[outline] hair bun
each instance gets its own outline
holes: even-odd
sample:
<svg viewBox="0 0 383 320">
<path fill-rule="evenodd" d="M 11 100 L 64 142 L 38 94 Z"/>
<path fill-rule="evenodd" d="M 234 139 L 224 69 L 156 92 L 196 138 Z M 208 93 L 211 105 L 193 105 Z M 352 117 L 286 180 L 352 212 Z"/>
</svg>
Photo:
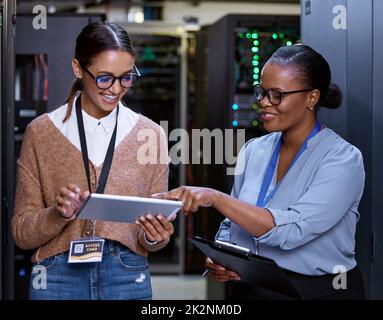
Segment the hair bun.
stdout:
<svg viewBox="0 0 383 320">
<path fill-rule="evenodd" d="M 339 87 L 335 84 L 331 83 L 328 88 L 325 92 L 324 96 L 320 98 L 319 103 L 320 106 L 331 109 L 336 109 L 341 105 L 342 101 L 342 93 Z"/>
</svg>

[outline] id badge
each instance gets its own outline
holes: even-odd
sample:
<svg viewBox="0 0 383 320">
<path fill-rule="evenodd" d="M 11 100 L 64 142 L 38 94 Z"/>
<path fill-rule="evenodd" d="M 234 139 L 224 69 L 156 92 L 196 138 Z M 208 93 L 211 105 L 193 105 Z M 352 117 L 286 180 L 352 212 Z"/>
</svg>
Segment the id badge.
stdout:
<svg viewBox="0 0 383 320">
<path fill-rule="evenodd" d="M 103 248 L 105 239 L 92 239 L 88 240 L 76 240 L 71 242 L 69 254 L 68 263 L 81 263 L 98 262 L 102 262 Z"/>
</svg>

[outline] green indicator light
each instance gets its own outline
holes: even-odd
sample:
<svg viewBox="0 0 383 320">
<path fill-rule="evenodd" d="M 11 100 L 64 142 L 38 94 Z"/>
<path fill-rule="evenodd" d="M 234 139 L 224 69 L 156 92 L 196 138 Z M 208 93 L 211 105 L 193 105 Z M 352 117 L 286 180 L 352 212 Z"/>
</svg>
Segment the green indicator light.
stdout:
<svg viewBox="0 0 383 320">
<path fill-rule="evenodd" d="M 279 36 L 280 39 L 284 39 L 285 35 L 282 33 L 280 33 Z"/>
<path fill-rule="evenodd" d="M 253 39 L 258 39 L 258 33 L 253 33 L 252 36 Z"/>
<path fill-rule="evenodd" d="M 253 105 L 252 103 L 252 108 L 255 110 L 259 109 L 258 108 L 258 106 L 255 102 Z M 258 83 L 259 82 L 255 83 L 258 84 Z"/>
<path fill-rule="evenodd" d="M 239 33 L 241 34 L 239 35 L 242 40 L 244 37 L 245 37 L 243 33 Z"/>
<path fill-rule="evenodd" d="M 256 39 L 253 43 L 254 46 L 258 46 L 259 45 L 259 41 L 257 40 Z"/>
<path fill-rule="evenodd" d="M 258 67 L 256 67 L 253 69 L 254 73 L 259 73 L 259 71 L 260 71 Z"/>
<path fill-rule="evenodd" d="M 253 60 L 252 63 L 253 66 L 258 66 L 259 65 L 259 61 Z"/>
<path fill-rule="evenodd" d="M 253 81 L 253 86 L 259 84 L 259 81 Z"/>
<path fill-rule="evenodd" d="M 253 58 L 255 60 L 259 60 L 259 55 L 254 55 Z"/>
<path fill-rule="evenodd" d="M 246 33 L 246 38 L 249 39 L 251 38 L 251 34 L 250 33 Z"/>
<path fill-rule="evenodd" d="M 254 80 L 258 80 L 259 79 L 259 75 L 258 74 L 254 74 L 253 77 Z"/>
<path fill-rule="evenodd" d="M 277 39 L 278 37 L 278 36 L 275 32 L 272 36 L 273 39 Z"/>
<path fill-rule="evenodd" d="M 255 128 L 258 124 L 259 123 L 255 120 L 254 121 L 253 119 L 252 124 Z"/>
<path fill-rule="evenodd" d="M 287 41 L 286 44 L 287 46 L 291 46 L 292 44 L 292 42 L 291 41 Z"/>
<path fill-rule="evenodd" d="M 252 52 L 254 52 L 254 53 L 259 51 L 259 48 L 257 47 L 252 47 Z"/>
</svg>

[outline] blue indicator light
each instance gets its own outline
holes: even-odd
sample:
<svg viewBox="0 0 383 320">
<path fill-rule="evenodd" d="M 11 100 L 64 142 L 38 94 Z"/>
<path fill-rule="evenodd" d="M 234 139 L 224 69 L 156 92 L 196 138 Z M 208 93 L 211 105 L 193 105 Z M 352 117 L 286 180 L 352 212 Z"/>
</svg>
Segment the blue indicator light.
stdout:
<svg viewBox="0 0 383 320">
<path fill-rule="evenodd" d="M 238 110 L 238 104 L 233 104 L 232 107 L 233 110 Z"/>
<path fill-rule="evenodd" d="M 238 126 L 238 121 L 234 120 L 232 123 L 234 127 Z"/>
</svg>

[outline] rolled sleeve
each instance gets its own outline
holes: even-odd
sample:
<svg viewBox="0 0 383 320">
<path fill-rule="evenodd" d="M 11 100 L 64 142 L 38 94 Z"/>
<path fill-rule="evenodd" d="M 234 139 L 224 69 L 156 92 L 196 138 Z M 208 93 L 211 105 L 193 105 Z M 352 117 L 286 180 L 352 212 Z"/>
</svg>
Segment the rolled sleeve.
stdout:
<svg viewBox="0 0 383 320">
<path fill-rule="evenodd" d="M 296 248 L 322 235 L 332 228 L 351 210 L 357 207 L 362 195 L 365 177 L 362 156 L 359 150 L 352 146 L 348 145 L 347 147 L 337 149 L 332 151 L 323 158 L 311 184 L 307 190 L 295 203 L 285 210 L 281 209 L 267 208 L 273 216 L 275 223 L 275 227 L 260 237 L 254 237 L 255 240 L 271 246 L 277 246 L 284 250 L 288 250 Z M 354 214 L 359 215 L 355 209 Z"/>
<path fill-rule="evenodd" d="M 298 212 L 296 212 L 290 209 L 287 215 L 285 210 L 281 210 L 269 208 L 264 208 L 266 209 L 272 214 L 276 226 L 281 226 L 289 224 L 298 222 L 303 220 L 303 215 Z"/>
<path fill-rule="evenodd" d="M 303 221 L 303 216 L 297 212 L 290 212 L 286 214 L 286 210 L 278 210 L 280 209 L 265 208 L 270 212 L 274 219 L 275 227 L 273 228 L 263 235 L 259 237 L 254 237 L 254 241 L 255 240 L 261 243 L 265 243 L 271 246 L 278 246 L 286 240 L 287 235 L 289 231 L 289 228 L 280 228 L 283 226 L 289 225 Z M 288 211 L 293 211 L 291 210 L 287 210 Z"/>
</svg>

